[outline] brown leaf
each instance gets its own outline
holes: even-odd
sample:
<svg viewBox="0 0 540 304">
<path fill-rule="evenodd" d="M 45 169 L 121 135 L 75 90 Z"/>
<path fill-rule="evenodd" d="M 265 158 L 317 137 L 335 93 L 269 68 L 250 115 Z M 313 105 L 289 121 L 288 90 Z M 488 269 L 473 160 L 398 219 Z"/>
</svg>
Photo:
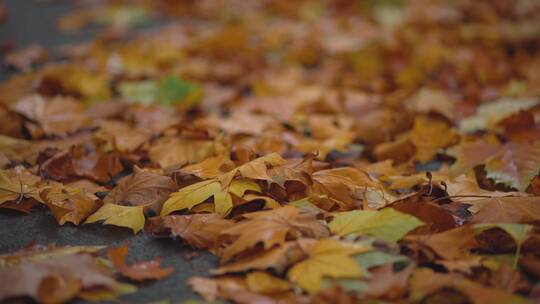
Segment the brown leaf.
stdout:
<svg viewBox="0 0 540 304">
<path fill-rule="evenodd" d="M 298 245 L 297 241 L 290 241 L 262 252 L 257 251 L 247 256 L 244 256 L 236 261 L 231 262 L 221 266 L 219 268 L 212 270 L 212 273 L 219 275 L 230 273 L 246 272 L 250 270 L 266 270 L 270 269 L 279 274 L 283 274 L 287 267 L 304 258 L 306 254 Z"/>
<path fill-rule="evenodd" d="M 224 219 L 217 214 L 195 214 L 191 215 L 173 215 L 149 218 L 146 231 L 154 235 L 166 235 L 179 236 L 187 243 L 196 248 L 212 250 L 216 248 L 218 236 L 223 231 L 232 226 L 233 222 L 229 220 Z"/>
<path fill-rule="evenodd" d="M 391 207 L 402 212 L 410 214 L 423 221 L 426 225 L 416 230 L 419 233 L 426 233 L 428 232 L 433 233 L 445 231 L 453 228 L 457 226 L 456 221 L 450 213 L 435 203 L 431 202 L 423 197 L 421 193 L 418 193 L 397 201 L 392 204 Z"/>
<path fill-rule="evenodd" d="M 265 249 L 269 249 L 275 245 L 283 243 L 290 238 L 294 239 L 302 236 L 307 237 L 323 237 L 329 235 L 329 231 L 326 225 L 322 223 L 316 218 L 316 214 L 290 206 L 270 210 L 255 212 L 243 215 L 244 220 L 229 228 L 222 231 L 221 237 L 230 236 L 238 236 L 232 243 L 223 250 L 222 261 L 227 261 L 243 251 L 253 248 L 257 244 L 261 243 Z"/>
<path fill-rule="evenodd" d="M 415 271 L 410 281 L 410 286 L 411 290 L 414 294 L 413 300 L 419 301 L 427 295 L 441 290 L 444 288 L 452 288 L 462 293 L 467 296 L 468 300 L 478 304 L 487 303 L 501 304 L 506 303 L 526 303 L 527 301 L 520 297 L 495 288 L 490 288 L 455 274 L 448 274 L 436 273 L 429 269 L 425 268 L 420 268 Z"/>
<path fill-rule="evenodd" d="M 156 214 L 160 213 L 162 204 L 168 198 L 169 194 L 177 190 L 177 185 L 170 177 L 160 175 L 135 167 L 134 173 L 129 176 L 122 178 L 114 189 L 110 191 L 104 199 L 104 203 L 111 203 L 121 205 L 126 205 L 137 206 L 144 205 L 149 206 L 148 208 L 153 210 Z"/>
<path fill-rule="evenodd" d="M 161 258 L 143 262 L 137 262 L 127 266 L 125 259 L 128 252 L 128 247 L 124 245 L 114 248 L 109 248 L 107 252 L 107 256 L 111 261 L 116 269 L 123 275 L 132 280 L 138 281 L 149 280 L 157 280 L 162 279 L 170 275 L 175 270 L 172 268 L 161 268 Z"/>
<path fill-rule="evenodd" d="M 98 182 L 105 183 L 122 171 L 123 167 L 117 155 L 110 153 L 104 153 L 91 146 L 75 146 L 68 150 L 62 151 L 56 154 L 43 163 L 40 168 L 41 172 L 56 180 L 63 181 L 72 179 L 78 177 L 85 177 Z"/>
<path fill-rule="evenodd" d="M 309 190 L 310 196 L 323 196 L 328 198 L 342 210 L 349 210 L 353 207 L 355 202 L 354 193 L 355 190 L 361 190 L 367 188 L 367 187 L 374 188 L 378 187 L 378 183 L 374 181 L 364 172 L 360 170 L 348 167 L 344 167 L 318 171 L 312 174 L 313 184 Z"/>
<path fill-rule="evenodd" d="M 89 118 L 84 114 L 85 109 L 84 105 L 80 102 L 74 99 L 66 97 L 56 97 L 49 100 L 39 95 L 31 95 L 20 100 L 12 106 L 12 110 L 37 123 L 47 135 L 53 135 L 64 136 L 67 134 L 72 133 L 84 127 L 89 126 Z"/>
<path fill-rule="evenodd" d="M 469 254 L 470 250 L 478 247 L 474 232 L 469 225 L 456 228 L 438 233 L 422 235 L 410 235 L 406 237 L 405 242 L 411 241 L 415 244 L 427 247 L 434 251 L 439 256 L 444 259 L 452 260 L 466 258 Z"/>
<path fill-rule="evenodd" d="M 527 223 L 540 220 L 540 199 L 537 197 L 496 197 L 472 201 L 473 207 L 468 208 L 475 213 L 471 219 L 471 223 Z"/>
<path fill-rule="evenodd" d="M 178 138 L 162 138 L 151 146 L 149 150 L 149 157 L 151 161 L 157 164 L 162 168 L 168 168 L 174 166 L 184 165 L 188 163 L 196 163 L 214 155 L 214 145 L 211 141 L 205 140 L 188 139 Z"/>
<path fill-rule="evenodd" d="M 60 301 L 64 301 L 72 298 L 82 289 L 102 286 L 109 287 L 113 286 L 117 283 L 104 268 L 100 266 L 97 259 L 89 254 L 79 253 L 56 256 L 36 261 L 23 261 L 16 265 L 0 268 L 0 272 L 2 279 L 2 283 L 0 287 L 0 299 L 4 300 L 8 298 L 19 296 L 29 296 L 39 301 L 51 300 Z"/>
<path fill-rule="evenodd" d="M 54 184 L 40 192 L 40 196 L 55 217 L 59 225 L 63 225 L 68 222 L 78 225 L 91 214 L 98 209 L 101 205 L 93 194 L 89 193 L 82 189 L 67 187 L 65 187 L 60 184 Z"/>
</svg>

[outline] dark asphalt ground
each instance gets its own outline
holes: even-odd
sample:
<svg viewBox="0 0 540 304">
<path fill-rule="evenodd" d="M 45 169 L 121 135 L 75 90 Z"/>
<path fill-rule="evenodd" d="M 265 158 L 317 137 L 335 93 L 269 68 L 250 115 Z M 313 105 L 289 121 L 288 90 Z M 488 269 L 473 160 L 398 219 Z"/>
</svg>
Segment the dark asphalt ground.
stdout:
<svg viewBox="0 0 540 304">
<path fill-rule="evenodd" d="M 195 275 L 206 275 L 208 270 L 217 264 L 217 258 L 205 252 L 199 252 L 192 260 L 185 260 L 184 255 L 193 253 L 194 250 L 181 244 L 180 240 L 162 239 L 153 239 L 142 232 L 136 235 L 132 234 L 131 230 L 112 226 L 106 226 L 99 224 L 83 225 L 78 227 L 70 224 L 60 227 L 50 213 L 43 209 L 34 210 L 29 214 L 24 214 L 0 208 L 0 254 L 11 252 L 19 249 L 34 241 L 40 244 L 55 243 L 59 245 L 116 245 L 128 242 L 130 250 L 129 255 L 129 260 L 143 260 L 162 256 L 164 265 L 174 267 L 175 271 L 170 277 L 160 281 L 137 284 L 139 291 L 135 294 L 128 295 L 120 298 L 117 302 L 124 303 L 146 303 L 168 299 L 175 303 L 186 300 L 198 298 L 185 283 L 188 278 Z M 6 21 L 0 25 L 0 43 L 10 41 L 14 43 L 16 47 L 23 47 L 36 42 L 47 48 L 52 49 L 62 44 L 83 41 L 88 39 L 98 31 L 94 29 L 88 29 L 74 35 L 62 35 L 55 29 L 55 23 L 57 18 L 73 8 L 67 2 L 53 1 L 13 0 L 4 1 L 8 9 L 8 16 Z M 0 73 L 0 82 L 14 75 L 12 71 L 1 68 Z M 85 303 L 80 300 L 76 303 Z"/>
</svg>

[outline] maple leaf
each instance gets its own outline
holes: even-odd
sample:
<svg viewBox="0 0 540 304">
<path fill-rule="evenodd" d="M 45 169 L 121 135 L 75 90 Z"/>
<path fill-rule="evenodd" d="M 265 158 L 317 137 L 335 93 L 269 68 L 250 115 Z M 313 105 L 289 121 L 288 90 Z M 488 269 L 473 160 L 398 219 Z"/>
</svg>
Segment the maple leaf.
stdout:
<svg viewBox="0 0 540 304">
<path fill-rule="evenodd" d="M 540 220 L 540 199 L 537 197 L 495 197 L 478 200 L 471 201 L 472 206 L 468 209 L 474 213 L 475 213 L 471 219 L 471 223 L 526 223 Z"/>
<path fill-rule="evenodd" d="M 147 231 L 155 235 L 166 235 L 179 236 L 187 243 L 196 248 L 207 249 L 211 249 L 215 248 L 219 234 L 224 230 L 230 227 L 234 222 L 224 219 L 220 216 L 216 214 L 195 214 L 191 215 L 173 215 L 149 218 L 147 227 L 145 231 Z"/>
<path fill-rule="evenodd" d="M 162 279 L 170 275 L 175 270 L 169 267 L 163 268 L 160 266 L 161 262 L 161 258 L 149 261 L 141 262 L 137 262 L 130 265 L 127 265 L 125 260 L 128 253 L 128 247 L 125 245 L 108 249 L 107 256 L 114 266 L 121 274 L 130 279 L 135 281 L 152 280 L 157 280 Z"/>
<path fill-rule="evenodd" d="M 195 206 L 200 204 L 211 197 L 214 198 L 215 211 L 220 214 L 225 215 L 233 208 L 232 194 L 239 197 L 242 197 L 246 191 L 260 192 L 261 190 L 257 184 L 248 180 L 233 180 L 227 187 L 223 189 L 221 183 L 216 179 L 212 179 L 210 180 L 202 181 L 183 188 L 178 191 L 171 194 L 168 200 L 164 202 L 161 215 L 167 215 L 175 211 L 185 209 L 191 209 Z"/>
<path fill-rule="evenodd" d="M 360 246 L 342 243 L 333 239 L 322 239 L 304 249 L 308 253 L 308 257 L 304 260 L 296 264 L 288 271 L 287 276 L 292 282 L 296 283 L 302 288 L 306 290 L 310 293 L 315 293 L 320 289 L 322 277 L 341 278 L 360 278 L 367 275 L 351 256 L 352 255 L 370 250 L 370 246 Z"/>
<path fill-rule="evenodd" d="M 273 276 L 265 272 L 261 271 L 255 271 L 247 274 L 246 278 L 246 282 L 250 290 L 258 293 L 271 294 L 283 292 L 291 289 L 289 282 L 279 278 Z"/>
<path fill-rule="evenodd" d="M 126 205 L 137 206 L 144 205 L 158 213 L 160 212 L 162 203 L 167 199 L 170 193 L 177 189 L 176 183 L 169 177 L 160 175 L 140 169 L 136 166 L 133 175 L 131 175 L 120 180 L 120 181 L 114 189 L 108 193 L 103 202 L 121 205 Z"/>
<path fill-rule="evenodd" d="M 227 261 L 236 255 L 261 243 L 265 249 L 284 242 L 287 238 L 312 237 L 321 237 L 328 236 L 328 228 L 316 218 L 316 213 L 308 212 L 291 206 L 287 206 L 271 210 L 255 212 L 243 215 L 245 219 L 231 227 L 222 231 L 220 236 L 238 236 L 238 238 L 230 245 L 225 248 L 222 255 L 222 261 Z"/>
<path fill-rule="evenodd" d="M 144 210 L 144 206 L 124 206 L 113 204 L 106 204 L 86 219 L 85 224 L 92 223 L 99 221 L 104 221 L 104 224 L 112 225 L 129 228 L 136 234 L 138 232 L 143 228 L 145 223 Z"/>
<path fill-rule="evenodd" d="M 356 210 L 347 212 L 337 213 L 333 220 L 330 222 L 329 227 L 332 232 L 339 235 L 346 235 L 356 233 L 371 235 L 384 240 L 390 243 L 395 243 L 410 231 L 425 224 L 415 217 L 398 211 L 392 208 L 386 208 L 378 211 L 365 210 L 365 211 Z"/>
</svg>

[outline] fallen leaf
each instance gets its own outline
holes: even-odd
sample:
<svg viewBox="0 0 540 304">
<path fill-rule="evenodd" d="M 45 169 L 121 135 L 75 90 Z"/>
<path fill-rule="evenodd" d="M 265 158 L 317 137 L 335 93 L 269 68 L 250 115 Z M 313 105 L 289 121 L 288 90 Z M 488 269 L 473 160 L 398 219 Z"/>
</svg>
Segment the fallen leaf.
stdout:
<svg viewBox="0 0 540 304">
<path fill-rule="evenodd" d="M 233 226 L 222 231 L 220 236 L 239 236 L 235 241 L 224 249 L 221 258 L 224 263 L 243 251 L 253 248 L 257 244 L 261 243 L 264 249 L 268 249 L 274 246 L 285 242 L 286 238 L 313 237 L 324 237 L 329 235 L 327 226 L 316 218 L 317 213 L 307 212 L 292 206 L 287 206 L 271 210 L 255 212 L 243 215 L 245 219 Z"/>
<path fill-rule="evenodd" d="M 167 199 L 170 194 L 177 189 L 176 183 L 169 177 L 156 174 L 151 172 L 145 171 L 137 167 L 135 167 L 133 174 L 122 179 L 113 190 L 108 193 L 104 200 L 104 203 L 110 203 L 120 205 L 139 206 L 144 205 L 148 208 L 159 214 L 162 205 Z"/>
<path fill-rule="evenodd" d="M 104 224 L 113 225 L 132 229 L 134 234 L 138 233 L 143 228 L 145 223 L 144 210 L 144 206 L 124 206 L 113 204 L 106 204 L 86 219 L 85 224 L 92 223 L 99 221 L 104 221 Z"/>
<path fill-rule="evenodd" d="M 468 300 L 478 304 L 483 303 L 527 303 L 527 300 L 518 296 L 496 289 L 485 286 L 455 274 L 446 274 L 436 273 L 429 269 L 425 268 L 420 268 L 414 272 L 409 283 L 412 291 L 411 299 L 415 301 L 420 301 L 428 295 L 437 292 L 444 288 L 451 288 L 463 293 L 468 299 Z"/>
<path fill-rule="evenodd" d="M 84 114 L 85 108 L 83 104 L 74 99 L 66 97 L 58 97 L 48 100 L 39 95 L 32 95 L 22 99 L 12 106 L 12 110 L 20 114 L 33 121 L 37 122 L 46 134 L 64 136 L 89 125 L 90 119 Z"/>
<path fill-rule="evenodd" d="M 216 179 L 212 179 L 210 180 L 202 181 L 183 188 L 178 191 L 171 194 L 168 200 L 164 202 L 163 207 L 161 211 L 161 215 L 167 215 L 175 211 L 185 209 L 191 209 L 195 206 L 200 204 L 211 197 L 213 197 L 215 209 L 217 213 L 224 215 L 228 214 L 231 210 L 233 206 L 232 198 L 232 194 L 238 197 L 242 197 L 246 191 L 260 192 L 261 190 L 257 184 L 248 180 L 232 180 L 227 187 L 223 189 L 220 182 Z"/>
<path fill-rule="evenodd" d="M 48 300 L 59 301 L 65 301 L 75 297 L 79 290 L 95 287 L 104 286 L 112 286 L 117 283 L 105 269 L 98 264 L 98 260 L 90 255 L 83 253 L 77 254 L 67 254 L 34 261 L 23 261 L 16 265 L 0 268 L 0 273 L 2 273 L 3 283 L 0 289 L 0 299 L 4 300 L 12 297 L 21 296 L 29 296 L 38 301 L 44 301 Z"/>
<path fill-rule="evenodd" d="M 291 289 L 290 284 L 286 281 L 282 279 L 273 276 L 265 272 L 261 271 L 255 271 L 247 274 L 246 278 L 246 282 L 250 290 L 259 293 L 268 294 L 272 294 L 287 291 Z"/>
<path fill-rule="evenodd" d="M 59 225 L 64 225 L 67 221 L 77 225 L 85 219 L 97 209 L 100 207 L 100 204 L 95 196 L 81 189 L 66 187 L 59 185 L 54 185 L 53 187 L 47 188 L 40 192 L 40 196 L 55 217 Z"/>
<path fill-rule="evenodd" d="M 216 214 L 194 214 L 192 215 L 173 215 L 149 218 L 146 230 L 152 234 L 157 235 L 166 235 L 179 236 L 187 243 L 196 248 L 207 249 L 212 249 L 216 248 L 218 236 L 223 231 L 230 227 L 234 222 L 224 219 L 220 216 Z"/>
<path fill-rule="evenodd" d="M 526 223 L 536 221 L 540 219 L 540 200 L 535 197 L 496 197 L 471 201 L 473 206 L 468 209 L 471 210 L 475 213 L 471 219 L 471 223 Z"/>
<path fill-rule="evenodd" d="M 111 261 L 114 267 L 124 276 L 134 281 L 153 280 L 159 280 L 169 276 L 175 269 L 169 267 L 163 268 L 161 266 L 161 258 L 143 262 L 137 262 L 130 265 L 127 265 L 125 260 L 128 253 L 128 247 L 125 245 L 108 249 L 107 256 Z"/>
<path fill-rule="evenodd" d="M 322 277 L 341 278 L 360 278 L 367 275 L 351 256 L 351 255 L 369 250 L 369 247 L 363 246 L 353 246 L 341 243 L 339 241 L 331 239 L 321 239 L 307 249 L 308 253 L 308 258 L 296 264 L 288 271 L 287 276 L 290 280 L 298 285 L 310 293 L 315 293 L 320 289 Z"/>
<path fill-rule="evenodd" d="M 395 243 L 410 231 L 425 224 L 415 217 L 398 211 L 392 208 L 386 208 L 378 211 L 372 211 L 368 210 L 364 211 L 357 210 L 348 212 L 338 213 L 330 223 L 329 227 L 332 232 L 339 235 L 345 235 L 357 233 L 370 235 L 384 240 L 390 243 Z"/>
</svg>

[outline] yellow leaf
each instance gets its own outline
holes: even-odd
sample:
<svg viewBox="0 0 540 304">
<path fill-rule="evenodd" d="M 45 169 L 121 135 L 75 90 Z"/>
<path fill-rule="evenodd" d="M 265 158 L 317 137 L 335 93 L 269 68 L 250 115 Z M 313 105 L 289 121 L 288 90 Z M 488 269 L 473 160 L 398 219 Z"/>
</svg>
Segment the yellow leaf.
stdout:
<svg viewBox="0 0 540 304">
<path fill-rule="evenodd" d="M 85 224 L 104 220 L 104 224 L 108 224 L 132 229 L 134 233 L 138 232 L 143 228 L 145 223 L 145 219 L 143 210 L 145 205 L 137 206 L 124 206 L 113 204 L 106 204 L 103 206 L 86 220 Z"/>
<path fill-rule="evenodd" d="M 213 196 L 214 199 L 215 211 L 220 214 L 225 215 L 232 209 L 233 203 L 231 193 L 241 198 L 247 190 L 261 192 L 260 188 L 255 182 L 247 180 L 233 180 L 227 188 L 222 189 L 221 185 L 218 180 L 213 179 L 211 180 L 203 181 L 183 188 L 176 192 L 171 194 L 169 198 L 164 204 L 162 210 L 161 215 L 166 215 L 178 210 L 187 209 L 191 210 L 194 207 L 202 203 L 209 198 Z"/>
<path fill-rule="evenodd" d="M 245 192 L 249 190 L 257 192 L 261 192 L 261 190 L 259 186 L 254 182 L 249 180 L 233 180 L 230 185 L 228 189 L 229 192 L 239 197 L 242 197 L 245 193 Z"/>
<path fill-rule="evenodd" d="M 310 293 L 315 293 L 321 288 L 321 281 L 323 277 L 340 278 L 362 278 L 365 274 L 362 268 L 351 256 L 356 253 L 368 251 L 370 248 L 366 246 L 362 246 L 345 244 L 333 239 L 321 239 L 309 251 L 309 257 L 305 260 L 292 267 L 287 274 L 288 278 Z"/>
<path fill-rule="evenodd" d="M 175 211 L 183 209 L 190 209 L 194 206 L 203 202 L 207 199 L 221 191 L 221 185 L 216 179 L 204 181 L 185 187 L 176 192 L 172 193 L 167 201 L 163 205 L 161 215 L 167 215 Z"/>
<path fill-rule="evenodd" d="M 216 193 L 214 196 L 214 205 L 215 211 L 219 214 L 226 214 L 232 209 L 233 205 L 232 196 L 226 191 L 221 191 L 223 192 Z"/>
<path fill-rule="evenodd" d="M 331 231 L 336 234 L 341 235 L 356 233 L 368 234 L 387 241 L 391 243 L 395 243 L 410 231 L 424 224 L 422 221 L 411 215 L 400 212 L 392 208 L 387 208 L 377 211 L 365 210 L 357 210 L 348 212 L 338 213 L 329 225 Z"/>
<path fill-rule="evenodd" d="M 439 149 L 447 147 L 453 143 L 456 139 L 455 133 L 448 125 L 445 121 L 441 120 L 433 119 L 422 116 L 420 116 L 415 119 L 414 127 L 411 134 L 411 140 L 416 148 L 415 159 L 423 163 L 430 161 L 437 153 Z"/>
</svg>

